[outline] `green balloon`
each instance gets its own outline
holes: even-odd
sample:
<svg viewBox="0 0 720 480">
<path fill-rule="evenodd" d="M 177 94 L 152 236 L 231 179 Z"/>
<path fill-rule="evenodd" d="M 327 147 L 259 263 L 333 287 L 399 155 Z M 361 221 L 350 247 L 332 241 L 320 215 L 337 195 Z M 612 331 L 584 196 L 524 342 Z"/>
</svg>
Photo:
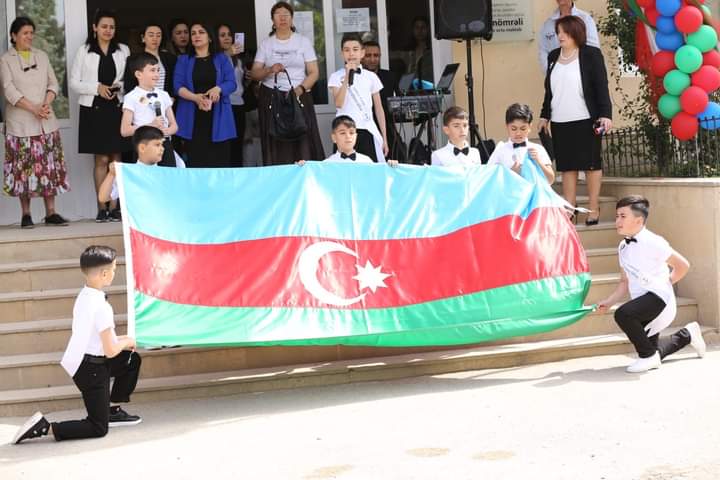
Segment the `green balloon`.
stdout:
<svg viewBox="0 0 720 480">
<path fill-rule="evenodd" d="M 696 47 L 692 45 L 684 45 L 677 50 L 675 54 L 675 64 L 680 71 L 690 74 L 699 69 L 703 63 L 703 56 L 701 51 Z"/>
<path fill-rule="evenodd" d="M 682 110 L 680 99 L 678 96 L 667 94 L 663 94 L 660 98 L 658 102 L 658 109 L 661 115 L 666 119 L 670 120 L 678 113 Z"/>
<path fill-rule="evenodd" d="M 706 52 L 716 48 L 718 41 L 717 33 L 714 28 L 708 25 L 702 25 L 697 31 L 687 36 L 687 44 L 697 47 L 702 52 Z"/>
<path fill-rule="evenodd" d="M 672 95 L 679 96 L 692 83 L 689 75 L 679 70 L 672 70 L 666 74 L 663 80 L 663 85 L 666 92 Z"/>
</svg>

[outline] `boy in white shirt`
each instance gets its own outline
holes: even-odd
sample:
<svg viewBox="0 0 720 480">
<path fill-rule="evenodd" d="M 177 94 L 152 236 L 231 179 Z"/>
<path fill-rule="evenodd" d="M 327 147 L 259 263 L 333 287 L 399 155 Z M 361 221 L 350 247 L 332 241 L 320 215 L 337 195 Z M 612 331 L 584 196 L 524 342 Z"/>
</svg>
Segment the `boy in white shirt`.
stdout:
<svg viewBox="0 0 720 480">
<path fill-rule="evenodd" d="M 113 283 L 116 267 L 116 250 L 106 246 L 90 246 L 80 256 L 80 267 L 86 279 L 86 284 L 77 297 L 73 309 L 72 335 L 61 361 L 62 366 L 72 378 L 81 393 L 88 415 L 84 420 L 67 421 L 50 423 L 41 412 L 35 413 L 18 431 L 13 440 L 15 444 L 30 439 L 52 434 L 56 441 L 106 436 L 109 427 L 139 424 L 141 420 L 140 416 L 130 415 L 118 406 L 110 406 L 111 403 L 127 403 L 136 387 L 141 361 L 135 349 L 136 345 L 134 337 L 116 335 L 112 307 L 107 301 L 103 289 Z M 112 376 L 114 380 L 111 392 L 110 382 Z"/>
<path fill-rule="evenodd" d="M 121 135 L 130 138 L 138 127 L 150 125 L 160 129 L 165 137 L 165 149 L 163 157 L 159 165 L 172 167 L 177 166 L 171 140 L 171 136 L 176 133 L 178 128 L 172 108 L 172 100 L 168 93 L 156 87 L 160 74 L 158 59 L 150 53 L 142 52 L 136 57 L 131 68 L 138 82 L 138 86 L 124 96 L 123 109 L 123 114 L 121 122 Z"/>
<path fill-rule="evenodd" d="M 616 205 L 616 230 L 624 238 L 619 244 L 618 253 L 622 274 L 621 280 L 615 291 L 607 298 L 598 302 L 597 311 L 606 312 L 629 293 L 631 300 L 620 306 L 615 313 L 615 321 L 626 334 L 640 357 L 625 370 L 630 373 L 639 373 L 660 367 L 663 358 L 683 348 L 689 344 L 695 349 L 699 357 L 704 357 L 706 347 L 698 322 L 691 322 L 670 337 L 659 338 L 659 333 L 673 322 L 676 314 L 676 301 L 673 286 L 686 275 L 689 269 L 689 262 L 669 245 L 664 238 L 648 230 L 645 225 L 649 212 L 649 201 L 642 196 L 632 195 L 619 200 Z"/>
<path fill-rule="evenodd" d="M 354 33 L 344 34 L 341 43 L 341 47 L 345 64 L 344 68 L 333 73 L 328 80 L 328 85 L 334 97 L 337 110 L 337 116 L 346 115 L 353 119 L 357 127 L 358 140 L 355 147 L 357 151 L 369 157 L 375 162 L 385 162 L 385 157 L 388 153 L 388 147 L 385 117 L 380 92 L 384 87 L 376 73 L 362 68 L 361 62 L 365 55 L 364 46 L 358 34 Z M 373 107 L 378 120 L 378 125 L 374 122 Z"/>
<path fill-rule="evenodd" d="M 434 151 L 431 156 L 431 164 L 440 166 L 467 165 L 481 165 L 481 159 L 479 151 L 475 148 L 469 146 L 467 140 L 469 129 L 469 115 L 462 107 L 454 106 L 447 109 L 443 115 L 443 131 L 448 138 L 448 143 L 446 146 Z"/>
<path fill-rule="evenodd" d="M 342 115 L 335 118 L 332 123 L 332 128 L 331 137 L 337 149 L 337 151 L 323 161 L 330 162 L 374 163 L 371 158 L 361 153 L 357 152 L 355 147 L 358 137 L 356 125 L 353 119 L 346 115 Z M 386 160 L 389 166 L 394 167 L 398 165 L 398 160 Z M 296 163 L 300 166 L 305 164 L 305 160 L 301 160 Z"/>
<path fill-rule="evenodd" d="M 516 103 L 509 106 L 506 111 L 506 126 L 508 133 L 508 142 L 499 142 L 488 161 L 488 164 L 498 164 L 503 165 L 520 175 L 525 161 L 528 157 L 539 166 L 548 182 L 552 184 L 556 178 L 552 166 L 552 162 L 544 146 L 527 141 L 531 130 L 531 126 L 533 119 L 533 113 L 528 105 Z"/>
<path fill-rule="evenodd" d="M 133 135 L 133 143 L 138 160 L 138 162 L 149 166 L 159 165 L 163 158 L 163 154 L 167 143 L 161 130 L 153 126 L 146 125 L 137 128 Z M 98 189 L 98 201 L 105 202 L 118 199 L 119 193 L 115 179 L 116 173 L 116 169 L 115 162 L 110 164 L 108 173 Z M 177 167 L 182 168 L 186 166 L 182 163 L 178 162 Z"/>
</svg>

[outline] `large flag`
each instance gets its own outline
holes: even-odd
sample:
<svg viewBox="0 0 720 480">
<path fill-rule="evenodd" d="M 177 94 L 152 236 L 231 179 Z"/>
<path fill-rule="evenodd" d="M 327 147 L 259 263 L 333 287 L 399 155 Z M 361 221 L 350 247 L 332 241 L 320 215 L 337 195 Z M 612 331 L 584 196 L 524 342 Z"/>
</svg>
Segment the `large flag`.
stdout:
<svg viewBox="0 0 720 480">
<path fill-rule="evenodd" d="M 540 176 L 532 182 L 500 166 L 450 168 L 309 162 L 305 165 L 236 169 L 176 169 L 123 164 L 118 170 L 118 185 L 124 207 L 124 231 L 127 268 L 129 329 L 141 345 L 326 345 L 414 346 L 468 344 L 548 331 L 571 324 L 589 312 L 582 304 L 590 285 L 587 260 L 576 231 L 562 210 L 562 201 Z"/>
</svg>

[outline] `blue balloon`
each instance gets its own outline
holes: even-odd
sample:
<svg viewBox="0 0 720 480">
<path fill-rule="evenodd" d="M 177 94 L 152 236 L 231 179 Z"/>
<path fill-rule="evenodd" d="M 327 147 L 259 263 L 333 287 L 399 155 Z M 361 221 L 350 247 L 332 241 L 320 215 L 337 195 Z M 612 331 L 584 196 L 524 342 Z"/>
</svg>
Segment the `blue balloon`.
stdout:
<svg viewBox="0 0 720 480">
<path fill-rule="evenodd" d="M 664 50 L 675 52 L 677 50 L 685 44 L 685 41 L 683 35 L 677 31 L 673 33 L 663 33 L 658 31 L 656 34 L 655 39 L 657 45 L 659 49 Z"/>
<path fill-rule="evenodd" d="M 678 11 L 681 8 L 682 4 L 681 0 L 656 0 L 656 9 L 662 16 L 673 17 Z"/>
<path fill-rule="evenodd" d="M 670 34 L 678 32 L 675 24 L 674 17 L 659 16 L 656 22 L 656 28 L 658 32 L 661 32 L 666 34 Z"/>
<path fill-rule="evenodd" d="M 707 130 L 715 130 L 720 129 L 720 104 L 714 102 L 710 102 L 704 111 L 699 114 L 698 117 L 700 121 L 700 126 Z"/>
</svg>

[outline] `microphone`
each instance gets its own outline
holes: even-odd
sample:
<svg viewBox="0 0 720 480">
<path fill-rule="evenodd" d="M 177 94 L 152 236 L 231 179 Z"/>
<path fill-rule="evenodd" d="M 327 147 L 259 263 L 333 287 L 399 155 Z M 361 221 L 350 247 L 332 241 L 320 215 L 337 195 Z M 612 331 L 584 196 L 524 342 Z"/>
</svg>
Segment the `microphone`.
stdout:
<svg viewBox="0 0 720 480">
<path fill-rule="evenodd" d="M 156 100 L 153 105 L 156 117 L 160 117 L 162 116 L 161 103 L 159 100 Z"/>
<path fill-rule="evenodd" d="M 349 72 L 348 85 L 348 86 L 352 86 L 353 84 L 355 72 L 355 68 L 354 68 Z"/>
</svg>

